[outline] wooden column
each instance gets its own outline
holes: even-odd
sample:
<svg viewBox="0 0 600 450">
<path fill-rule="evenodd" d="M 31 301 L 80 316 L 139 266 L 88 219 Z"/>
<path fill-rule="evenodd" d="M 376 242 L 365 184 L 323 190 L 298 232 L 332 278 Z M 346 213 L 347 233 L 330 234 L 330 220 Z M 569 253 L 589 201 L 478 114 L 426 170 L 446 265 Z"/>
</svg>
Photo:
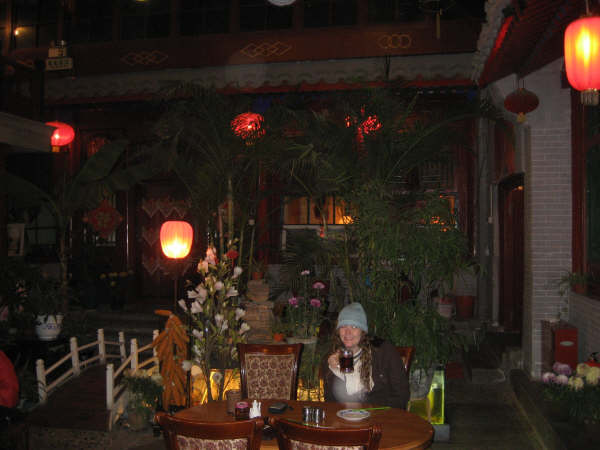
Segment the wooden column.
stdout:
<svg viewBox="0 0 600 450">
<path fill-rule="evenodd" d="M 0 261 L 4 261 L 7 257 L 7 231 L 6 227 L 7 223 L 7 194 L 6 177 L 0 175 Z M 6 170 L 6 156 L 8 153 L 9 145 L 0 143 L 0 174 Z"/>
</svg>

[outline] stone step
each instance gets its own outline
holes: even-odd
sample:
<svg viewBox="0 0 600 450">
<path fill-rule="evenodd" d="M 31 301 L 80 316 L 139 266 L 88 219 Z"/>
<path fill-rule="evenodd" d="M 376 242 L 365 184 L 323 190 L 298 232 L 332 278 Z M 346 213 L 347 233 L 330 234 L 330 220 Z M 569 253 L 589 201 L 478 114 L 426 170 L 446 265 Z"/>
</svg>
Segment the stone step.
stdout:
<svg viewBox="0 0 600 450">
<path fill-rule="evenodd" d="M 123 331 L 128 345 L 132 338 L 136 338 L 140 346 L 145 345 L 151 341 L 154 329 L 160 331 L 164 328 L 165 318 L 154 314 L 146 313 L 119 311 L 88 311 L 86 316 L 90 326 L 96 329 L 100 328 L 104 329 L 105 337 L 109 340 L 117 340 L 119 331 Z"/>
</svg>

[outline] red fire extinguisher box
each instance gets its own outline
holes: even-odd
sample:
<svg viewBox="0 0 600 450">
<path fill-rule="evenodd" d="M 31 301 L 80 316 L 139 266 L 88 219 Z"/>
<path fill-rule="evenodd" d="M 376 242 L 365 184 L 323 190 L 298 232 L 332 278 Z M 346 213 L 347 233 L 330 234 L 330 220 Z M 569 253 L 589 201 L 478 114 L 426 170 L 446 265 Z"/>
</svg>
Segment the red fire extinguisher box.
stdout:
<svg viewBox="0 0 600 450">
<path fill-rule="evenodd" d="M 563 321 L 554 322 L 542 321 L 542 362 L 544 371 L 550 371 L 554 362 L 558 362 L 569 365 L 574 371 L 578 363 L 578 335 L 577 328 Z"/>
</svg>

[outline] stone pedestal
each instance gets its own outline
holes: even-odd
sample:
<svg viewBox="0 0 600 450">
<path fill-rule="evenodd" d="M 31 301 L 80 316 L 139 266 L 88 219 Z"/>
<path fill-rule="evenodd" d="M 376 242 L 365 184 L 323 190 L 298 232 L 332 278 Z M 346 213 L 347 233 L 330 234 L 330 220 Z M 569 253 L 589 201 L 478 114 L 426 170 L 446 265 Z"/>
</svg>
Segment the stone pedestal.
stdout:
<svg viewBox="0 0 600 450">
<path fill-rule="evenodd" d="M 273 320 L 273 313 L 272 311 L 274 303 L 270 301 L 259 301 L 245 300 L 244 305 L 246 312 L 244 319 L 251 328 L 248 332 L 248 343 L 263 343 L 272 341 L 272 333 L 271 328 Z"/>
<path fill-rule="evenodd" d="M 248 281 L 246 297 L 250 300 L 258 302 L 264 302 L 268 300 L 269 296 L 269 286 L 267 282 L 263 279 L 259 280 L 254 280 Z"/>
</svg>

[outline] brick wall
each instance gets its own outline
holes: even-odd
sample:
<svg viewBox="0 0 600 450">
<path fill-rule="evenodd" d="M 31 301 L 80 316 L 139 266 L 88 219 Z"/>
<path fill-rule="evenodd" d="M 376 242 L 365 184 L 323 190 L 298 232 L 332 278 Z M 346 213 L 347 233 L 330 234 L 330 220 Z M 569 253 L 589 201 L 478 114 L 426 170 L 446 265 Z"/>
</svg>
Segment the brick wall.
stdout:
<svg viewBox="0 0 600 450">
<path fill-rule="evenodd" d="M 561 89 L 560 74 L 563 60 L 557 60 L 525 78 L 525 87 L 536 93 L 540 100 L 540 105 L 537 110 L 527 115 L 526 129 L 520 131 L 530 135 L 529 143 L 524 146 L 525 174 L 525 206 L 524 229 L 525 258 L 524 265 L 523 345 L 524 366 L 532 376 L 539 376 L 541 369 L 541 320 L 557 319 L 562 302 L 557 285 L 560 278 L 571 266 L 571 154 L 570 99 L 569 89 Z M 505 96 L 515 88 L 515 81 L 512 77 L 497 84 Z"/>
</svg>

